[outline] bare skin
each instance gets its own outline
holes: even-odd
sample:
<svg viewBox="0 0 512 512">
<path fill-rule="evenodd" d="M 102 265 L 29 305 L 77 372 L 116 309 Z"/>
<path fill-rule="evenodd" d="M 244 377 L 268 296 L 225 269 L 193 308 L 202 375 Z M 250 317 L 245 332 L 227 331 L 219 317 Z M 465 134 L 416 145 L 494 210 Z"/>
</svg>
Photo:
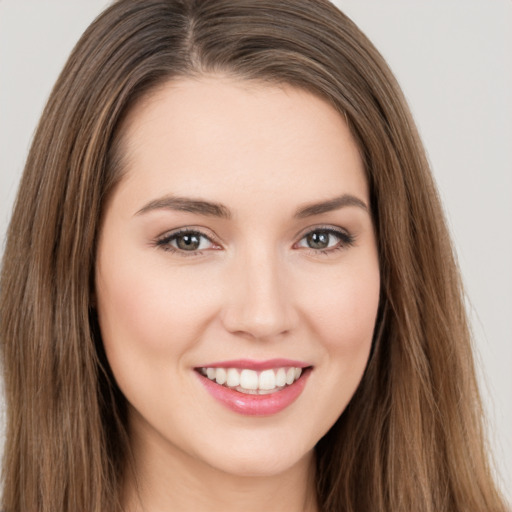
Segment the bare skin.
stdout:
<svg viewBox="0 0 512 512">
<path fill-rule="evenodd" d="M 378 306 L 380 282 L 378 259 L 365 173 L 358 149 L 342 117 L 330 105 L 313 95 L 291 87 L 274 87 L 216 76 L 171 81 L 137 104 L 123 127 L 123 154 L 126 172 L 108 204 L 99 241 L 96 275 L 97 310 L 106 353 L 117 383 L 127 399 L 135 473 L 126 482 L 125 507 L 128 512 L 277 510 L 316 512 L 314 446 L 340 416 L 358 386 L 368 359 Z M 272 370 L 277 383 L 281 366 L 301 367 L 300 393 L 282 407 L 251 415 L 226 406 L 215 394 L 226 392 L 216 363 L 236 360 L 256 364 L 280 360 Z M 245 401 L 248 393 L 241 384 L 234 392 Z M 282 397 L 287 384 L 270 391 Z"/>
</svg>

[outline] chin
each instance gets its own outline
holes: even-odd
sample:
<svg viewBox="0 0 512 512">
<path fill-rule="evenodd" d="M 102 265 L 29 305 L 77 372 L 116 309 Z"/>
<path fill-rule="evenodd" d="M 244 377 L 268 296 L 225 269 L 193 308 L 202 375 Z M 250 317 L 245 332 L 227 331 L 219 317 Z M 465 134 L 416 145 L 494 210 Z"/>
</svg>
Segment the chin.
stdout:
<svg viewBox="0 0 512 512">
<path fill-rule="evenodd" d="M 314 449 L 302 450 L 297 446 L 283 446 L 283 443 L 276 443 L 271 446 L 263 447 L 261 442 L 255 443 L 246 443 L 242 446 L 234 444 L 229 451 L 228 458 L 224 452 L 224 457 L 219 456 L 222 454 L 216 454 L 207 462 L 211 466 L 222 472 L 240 477 L 258 477 L 262 478 L 275 476 L 284 473 L 296 467 L 310 464 L 314 456 Z"/>
</svg>

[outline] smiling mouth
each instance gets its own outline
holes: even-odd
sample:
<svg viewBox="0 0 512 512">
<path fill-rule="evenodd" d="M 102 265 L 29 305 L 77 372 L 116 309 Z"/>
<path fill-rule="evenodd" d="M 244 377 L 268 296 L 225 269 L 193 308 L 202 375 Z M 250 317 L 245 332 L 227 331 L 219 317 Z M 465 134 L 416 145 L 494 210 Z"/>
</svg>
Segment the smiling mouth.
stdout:
<svg viewBox="0 0 512 512">
<path fill-rule="evenodd" d="M 219 385 L 224 387 L 244 394 L 255 395 L 265 395 L 275 393 L 283 390 L 292 385 L 300 378 L 304 371 L 310 368 L 292 367 L 283 367 L 268 369 L 261 371 L 249 369 L 214 367 L 202 367 L 196 369 L 200 374 Z"/>
<path fill-rule="evenodd" d="M 284 359 L 275 359 L 266 361 L 236 360 L 221 362 L 194 368 L 196 374 L 207 392 L 220 403 L 236 413 L 249 416 L 267 416 L 276 414 L 288 408 L 301 394 L 314 367 L 301 362 Z"/>
</svg>

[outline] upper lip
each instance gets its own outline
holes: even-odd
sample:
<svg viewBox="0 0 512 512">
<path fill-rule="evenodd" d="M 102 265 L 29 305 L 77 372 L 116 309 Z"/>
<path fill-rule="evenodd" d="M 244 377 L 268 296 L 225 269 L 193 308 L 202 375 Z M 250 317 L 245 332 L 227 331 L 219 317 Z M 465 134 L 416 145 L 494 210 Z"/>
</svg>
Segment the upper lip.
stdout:
<svg viewBox="0 0 512 512">
<path fill-rule="evenodd" d="M 249 369 L 257 371 L 261 371 L 274 368 L 287 367 L 305 368 L 311 366 L 311 365 L 302 361 L 282 358 L 276 358 L 272 359 L 259 361 L 248 359 L 242 359 L 221 361 L 209 363 L 197 367 L 200 368 L 228 368 Z"/>
</svg>

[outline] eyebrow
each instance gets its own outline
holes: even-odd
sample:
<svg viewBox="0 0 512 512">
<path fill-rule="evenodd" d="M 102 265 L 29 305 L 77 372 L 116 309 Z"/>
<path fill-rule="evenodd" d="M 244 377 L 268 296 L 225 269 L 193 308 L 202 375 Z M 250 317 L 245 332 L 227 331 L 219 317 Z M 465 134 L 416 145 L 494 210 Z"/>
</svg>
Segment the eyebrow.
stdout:
<svg viewBox="0 0 512 512">
<path fill-rule="evenodd" d="M 151 201 L 137 211 L 135 215 L 141 215 L 151 211 L 164 209 L 169 210 L 180 211 L 207 216 L 217 217 L 225 219 L 231 219 L 232 215 L 229 209 L 225 206 L 219 203 L 190 198 L 173 196 L 166 196 Z M 327 200 L 315 203 L 311 203 L 297 209 L 294 215 L 295 218 L 301 219 L 321 214 L 351 206 L 359 207 L 368 212 L 368 207 L 365 202 L 355 196 L 348 194 L 343 195 Z"/>
<path fill-rule="evenodd" d="M 353 206 L 361 208 L 367 212 L 369 212 L 368 207 L 364 201 L 353 195 L 347 194 L 343 194 L 343 195 L 324 201 L 316 203 L 312 203 L 298 209 L 294 216 L 300 219 L 318 215 L 343 208 L 344 207 Z"/>
<path fill-rule="evenodd" d="M 213 202 L 182 197 L 170 196 L 167 196 L 151 201 L 138 211 L 137 210 L 136 215 L 140 215 L 151 211 L 163 209 L 167 210 L 182 211 L 207 216 L 217 217 L 227 219 L 231 219 L 231 214 L 228 208 L 221 204 Z"/>
</svg>

